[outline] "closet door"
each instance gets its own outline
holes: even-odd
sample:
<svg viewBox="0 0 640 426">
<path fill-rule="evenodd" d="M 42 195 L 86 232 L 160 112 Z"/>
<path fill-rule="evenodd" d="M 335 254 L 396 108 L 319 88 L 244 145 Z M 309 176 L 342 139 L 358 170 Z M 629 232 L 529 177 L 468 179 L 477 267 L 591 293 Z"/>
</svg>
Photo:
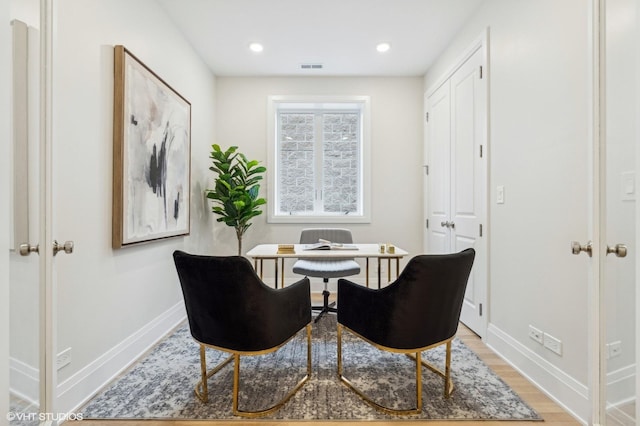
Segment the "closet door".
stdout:
<svg viewBox="0 0 640 426">
<path fill-rule="evenodd" d="M 600 148 L 600 243 L 599 252 L 600 284 L 600 333 L 601 338 L 600 353 L 601 360 L 600 371 L 601 390 L 600 423 L 610 425 L 638 425 L 638 388 L 640 384 L 638 377 L 638 364 L 640 360 L 638 340 L 640 321 L 638 316 L 639 292 L 638 267 L 640 259 L 638 253 L 639 241 L 638 226 L 640 219 L 637 206 L 640 129 L 637 122 L 640 111 L 640 43 L 638 39 L 640 25 L 637 20 L 621 20 L 621 17 L 635 16 L 640 10 L 640 0 L 608 0 L 604 3 L 601 53 L 602 91 L 600 118 L 604 131 L 601 135 Z"/>
<path fill-rule="evenodd" d="M 486 147 L 486 84 L 483 78 L 483 50 L 480 46 L 455 70 L 445 82 L 429 95 L 426 101 L 427 117 L 425 153 L 427 171 L 426 188 L 427 222 L 425 252 L 430 253 L 449 253 L 471 248 L 476 249 L 476 258 L 468 284 L 460 320 L 480 336 L 484 335 L 483 305 L 486 298 L 486 240 L 483 227 L 486 214 Z"/>
<path fill-rule="evenodd" d="M 454 74 L 450 79 L 451 93 L 451 174 L 450 227 L 451 251 L 456 252 L 469 248 L 475 248 L 477 255 L 467 287 L 461 317 L 462 322 L 477 333 L 483 335 L 482 307 L 486 291 L 484 260 L 485 251 L 482 246 L 482 228 L 484 217 L 485 182 L 484 139 L 486 108 L 486 98 L 481 74 L 482 56 L 481 50 L 477 50 Z"/>
<path fill-rule="evenodd" d="M 428 98 L 427 103 L 428 118 L 427 135 L 427 171 L 428 175 L 427 184 L 427 217 L 428 221 L 427 234 L 428 253 L 446 253 L 451 251 L 451 242 L 448 224 L 450 220 L 450 195 L 451 191 L 450 182 L 450 157 L 451 119 L 450 88 L 449 80 Z"/>
</svg>

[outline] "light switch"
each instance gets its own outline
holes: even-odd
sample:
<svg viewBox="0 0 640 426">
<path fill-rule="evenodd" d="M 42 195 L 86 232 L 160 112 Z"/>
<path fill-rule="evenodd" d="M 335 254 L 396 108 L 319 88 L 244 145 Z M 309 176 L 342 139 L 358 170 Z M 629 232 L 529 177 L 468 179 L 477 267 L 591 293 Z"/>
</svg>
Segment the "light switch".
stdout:
<svg viewBox="0 0 640 426">
<path fill-rule="evenodd" d="M 497 197 L 496 195 L 497 201 L 496 199 L 497 204 L 504 204 L 504 186 L 500 185 L 498 186 L 497 187 Z"/>
<path fill-rule="evenodd" d="M 632 201 L 636 199 L 635 192 L 635 171 L 625 172 L 621 173 L 621 199 L 624 201 Z"/>
</svg>

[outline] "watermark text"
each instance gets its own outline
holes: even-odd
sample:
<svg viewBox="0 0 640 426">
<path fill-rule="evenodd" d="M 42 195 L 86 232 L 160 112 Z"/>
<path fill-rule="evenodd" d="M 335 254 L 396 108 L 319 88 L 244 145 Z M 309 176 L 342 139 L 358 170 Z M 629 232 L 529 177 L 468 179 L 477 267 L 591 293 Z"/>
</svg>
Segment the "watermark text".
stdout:
<svg viewBox="0 0 640 426">
<path fill-rule="evenodd" d="M 37 422 L 54 421 L 60 423 L 66 421 L 79 421 L 83 420 L 83 413 L 41 413 L 33 412 L 29 413 L 19 412 L 10 412 L 6 414 L 7 421 L 28 422 L 32 422 L 39 421 Z"/>
</svg>

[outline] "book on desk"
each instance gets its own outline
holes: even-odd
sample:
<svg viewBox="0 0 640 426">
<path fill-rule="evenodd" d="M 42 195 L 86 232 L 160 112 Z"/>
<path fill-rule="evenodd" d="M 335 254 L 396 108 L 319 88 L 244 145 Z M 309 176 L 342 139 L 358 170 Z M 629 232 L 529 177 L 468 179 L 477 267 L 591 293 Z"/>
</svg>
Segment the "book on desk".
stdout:
<svg viewBox="0 0 640 426">
<path fill-rule="evenodd" d="M 320 239 L 318 243 L 304 245 L 304 250 L 358 250 L 358 247 L 354 244 L 350 244 L 336 243 L 325 240 Z"/>
</svg>

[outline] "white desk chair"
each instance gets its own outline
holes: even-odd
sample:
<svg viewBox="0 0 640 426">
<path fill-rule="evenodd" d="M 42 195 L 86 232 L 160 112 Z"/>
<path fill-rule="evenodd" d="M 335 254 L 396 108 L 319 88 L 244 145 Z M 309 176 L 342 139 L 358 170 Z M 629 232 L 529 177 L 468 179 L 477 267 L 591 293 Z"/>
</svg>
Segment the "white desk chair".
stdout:
<svg viewBox="0 0 640 426">
<path fill-rule="evenodd" d="M 358 274 L 360 271 L 360 265 L 353 259 L 324 259 L 320 260 L 310 259 L 298 259 L 293 266 L 293 272 L 299 274 L 309 277 L 318 277 L 323 279 L 324 285 L 322 306 L 313 306 L 312 309 L 321 311 L 315 319 L 316 322 L 325 314 L 329 312 L 336 312 L 335 302 L 329 303 L 329 299 L 330 293 L 328 289 L 328 282 L 330 278 L 340 278 Z M 323 228 L 312 228 L 302 230 L 300 240 L 300 244 L 312 244 L 317 243 L 320 239 L 327 240 L 333 243 L 350 244 L 354 243 L 349 229 Z"/>
</svg>

